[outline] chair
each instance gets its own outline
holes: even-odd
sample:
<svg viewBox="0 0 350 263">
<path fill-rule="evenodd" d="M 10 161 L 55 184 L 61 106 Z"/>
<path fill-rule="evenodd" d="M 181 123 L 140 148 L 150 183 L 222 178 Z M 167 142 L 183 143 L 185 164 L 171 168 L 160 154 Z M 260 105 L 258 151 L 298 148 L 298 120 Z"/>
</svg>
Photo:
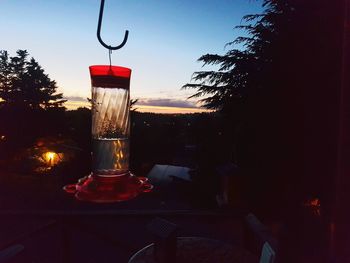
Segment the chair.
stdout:
<svg viewBox="0 0 350 263">
<path fill-rule="evenodd" d="M 275 261 L 275 256 L 276 256 L 275 252 L 272 248 L 268 242 L 265 242 L 262 249 L 260 258 L 259 263 L 274 263 Z"/>
<path fill-rule="evenodd" d="M 247 233 L 247 247 L 254 253 L 258 255 L 260 254 L 260 258 L 259 263 L 276 263 L 276 255 L 278 244 L 277 239 L 273 238 L 269 229 L 265 225 L 260 222 L 254 214 L 250 213 L 245 218 L 245 222 L 248 230 Z"/>
<path fill-rule="evenodd" d="M 230 244 L 223 241 L 202 237 L 176 237 L 176 225 L 163 219 L 157 218 L 152 221 L 148 226 L 148 230 L 154 235 L 154 243 L 147 246 L 138 251 L 129 259 L 129 263 L 154 262 L 160 263 L 191 262 L 236 262 L 255 263 L 259 260 L 257 257 L 242 247 Z"/>
</svg>

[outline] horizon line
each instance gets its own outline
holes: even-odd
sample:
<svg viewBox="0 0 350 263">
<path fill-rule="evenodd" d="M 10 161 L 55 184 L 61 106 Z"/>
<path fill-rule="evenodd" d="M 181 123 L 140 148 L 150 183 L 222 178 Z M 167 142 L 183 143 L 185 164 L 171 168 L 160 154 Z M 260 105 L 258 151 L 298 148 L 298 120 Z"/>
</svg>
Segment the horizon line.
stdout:
<svg viewBox="0 0 350 263">
<path fill-rule="evenodd" d="M 149 105 L 143 105 L 135 104 L 134 109 L 135 111 L 139 112 L 143 112 L 165 114 L 179 114 L 198 113 L 213 112 L 213 110 L 205 109 L 206 108 L 182 107 L 167 106 Z M 81 107 L 90 108 L 91 108 L 90 103 L 86 101 L 80 101 L 68 100 L 68 101 L 64 103 L 64 105 L 67 109 L 68 110 L 75 110 Z"/>
</svg>

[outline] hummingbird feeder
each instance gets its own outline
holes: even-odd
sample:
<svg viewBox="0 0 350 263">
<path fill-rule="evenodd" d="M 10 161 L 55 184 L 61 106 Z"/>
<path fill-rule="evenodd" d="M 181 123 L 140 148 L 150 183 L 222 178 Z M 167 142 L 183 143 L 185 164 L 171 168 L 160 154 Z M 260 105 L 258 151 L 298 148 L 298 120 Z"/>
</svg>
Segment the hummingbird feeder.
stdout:
<svg viewBox="0 0 350 263">
<path fill-rule="evenodd" d="M 128 37 L 128 31 L 125 32 L 124 39 L 120 45 L 113 47 L 104 43 L 100 35 L 104 5 L 104 0 L 101 1 L 97 31 L 97 37 L 102 46 L 109 50 L 109 65 L 94 65 L 89 67 L 91 80 L 92 92 L 92 170 L 91 174 L 81 179 L 76 184 L 64 186 L 64 190 L 69 193 L 74 193 L 76 198 L 80 200 L 102 203 L 106 203 L 122 201 L 131 199 L 137 196 L 141 193 L 151 191 L 153 186 L 147 182 L 147 178 L 134 176 L 129 169 L 129 163 L 130 117 L 130 85 L 131 69 L 124 67 L 111 65 L 111 52 L 121 48 L 126 44 Z"/>
</svg>

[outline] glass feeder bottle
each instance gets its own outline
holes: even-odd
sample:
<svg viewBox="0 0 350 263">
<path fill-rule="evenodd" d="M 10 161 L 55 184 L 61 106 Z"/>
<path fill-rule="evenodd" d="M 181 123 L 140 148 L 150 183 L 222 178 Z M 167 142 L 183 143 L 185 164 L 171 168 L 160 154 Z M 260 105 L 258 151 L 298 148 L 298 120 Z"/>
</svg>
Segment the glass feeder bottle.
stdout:
<svg viewBox="0 0 350 263">
<path fill-rule="evenodd" d="M 122 201 L 130 199 L 135 197 L 142 192 L 149 192 L 152 188 L 145 177 L 136 177 L 129 171 L 130 133 L 130 83 L 131 69 L 123 67 L 106 65 L 89 66 L 92 86 L 92 152 L 92 171 L 90 175 L 79 180 L 77 184 L 64 187 L 67 192 L 74 192 L 77 199 L 87 201 L 104 203 Z"/>
</svg>

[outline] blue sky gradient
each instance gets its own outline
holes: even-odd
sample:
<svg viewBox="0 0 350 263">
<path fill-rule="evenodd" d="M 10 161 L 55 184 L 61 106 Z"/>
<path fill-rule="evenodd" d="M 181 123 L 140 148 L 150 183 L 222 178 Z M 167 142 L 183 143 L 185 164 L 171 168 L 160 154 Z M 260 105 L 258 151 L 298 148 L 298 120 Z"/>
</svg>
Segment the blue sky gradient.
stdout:
<svg viewBox="0 0 350 263">
<path fill-rule="evenodd" d="M 102 31 L 102 37 L 105 42 L 112 45 L 118 45 L 122 40 L 126 29 L 130 31 L 128 43 L 120 50 L 113 52 L 112 57 L 113 64 L 132 68 L 131 95 L 144 101 L 154 101 L 160 99 L 165 102 L 171 100 L 184 100 L 195 91 L 181 90 L 181 86 L 189 82 L 194 71 L 201 70 L 202 65 L 196 61 L 202 54 L 213 53 L 223 54 L 225 50 L 224 45 L 244 33 L 233 26 L 240 25 L 243 15 L 262 12 L 261 1 L 245 0 L 225 0 L 217 1 L 193 0 L 189 1 L 179 0 L 168 1 L 144 0 L 131 0 L 127 1 L 111 0 L 106 0 Z M 96 31 L 100 0 L 62 0 L 58 1 L 30 0 L 0 0 L 0 22 L 2 26 L 0 49 L 9 51 L 10 55 L 14 55 L 17 49 L 26 49 L 39 62 L 52 79 L 57 81 L 60 90 L 66 97 L 90 97 L 90 79 L 87 66 L 97 64 L 108 64 L 108 51 L 100 45 L 96 37 Z"/>
</svg>

